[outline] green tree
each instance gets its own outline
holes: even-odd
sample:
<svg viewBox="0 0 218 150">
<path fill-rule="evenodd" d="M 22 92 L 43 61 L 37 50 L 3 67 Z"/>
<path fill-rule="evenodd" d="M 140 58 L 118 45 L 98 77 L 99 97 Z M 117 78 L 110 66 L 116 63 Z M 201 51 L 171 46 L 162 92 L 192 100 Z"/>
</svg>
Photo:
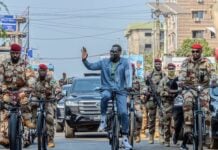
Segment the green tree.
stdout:
<svg viewBox="0 0 218 150">
<path fill-rule="evenodd" d="M 144 70 L 147 71 L 151 71 L 153 68 L 153 53 L 151 52 L 147 53 L 145 53 L 144 56 Z"/>
<path fill-rule="evenodd" d="M 192 50 L 191 48 L 192 44 L 196 43 L 200 43 L 203 47 L 203 56 L 208 57 L 213 55 L 213 51 L 211 47 L 210 48 L 208 42 L 204 39 L 187 39 L 185 40 L 184 40 L 180 48 L 177 50 L 176 55 L 180 57 L 186 57 L 190 55 L 191 55 L 191 50 Z"/>
<path fill-rule="evenodd" d="M 0 9 L 1 11 L 3 7 L 7 13 L 10 14 L 9 10 L 7 6 L 4 2 L 0 1 Z M 2 28 L 2 26 L 0 26 L 0 38 L 5 38 L 6 37 L 6 33 Z"/>
</svg>

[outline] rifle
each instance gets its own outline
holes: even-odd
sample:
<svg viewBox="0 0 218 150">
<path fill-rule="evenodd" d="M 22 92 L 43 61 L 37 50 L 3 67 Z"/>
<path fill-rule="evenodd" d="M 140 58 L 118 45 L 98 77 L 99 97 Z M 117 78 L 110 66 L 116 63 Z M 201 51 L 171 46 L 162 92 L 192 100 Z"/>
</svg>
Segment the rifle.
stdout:
<svg viewBox="0 0 218 150">
<path fill-rule="evenodd" d="M 148 77 L 147 82 L 150 87 L 151 91 L 151 95 L 153 96 L 154 100 L 157 104 L 159 108 L 161 111 L 162 113 L 163 111 L 163 109 L 161 104 L 161 100 L 157 93 L 155 89 L 155 87 L 150 77 L 149 79 Z"/>
</svg>

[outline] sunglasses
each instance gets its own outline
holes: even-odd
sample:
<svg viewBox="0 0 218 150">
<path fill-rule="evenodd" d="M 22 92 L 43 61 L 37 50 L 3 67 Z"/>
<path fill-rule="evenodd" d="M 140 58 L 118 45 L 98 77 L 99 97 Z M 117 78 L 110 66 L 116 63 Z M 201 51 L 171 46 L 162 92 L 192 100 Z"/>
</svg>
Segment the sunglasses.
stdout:
<svg viewBox="0 0 218 150">
<path fill-rule="evenodd" d="M 115 50 L 114 50 L 109 50 L 111 51 L 109 52 L 115 54 L 119 52 Z"/>
<path fill-rule="evenodd" d="M 192 51 L 192 53 L 200 53 L 200 51 Z"/>
</svg>

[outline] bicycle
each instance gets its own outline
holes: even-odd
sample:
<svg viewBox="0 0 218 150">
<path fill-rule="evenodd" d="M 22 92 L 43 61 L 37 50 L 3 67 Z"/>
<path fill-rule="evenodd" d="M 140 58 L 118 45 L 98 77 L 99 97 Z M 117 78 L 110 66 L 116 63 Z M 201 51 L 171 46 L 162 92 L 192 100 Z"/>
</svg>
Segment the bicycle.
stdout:
<svg viewBox="0 0 218 150">
<path fill-rule="evenodd" d="M 24 128 L 22 116 L 21 106 L 19 102 L 19 96 L 18 96 L 20 92 L 18 91 L 9 91 L 9 96 L 12 97 L 12 101 L 10 102 L 1 102 L 1 108 L 9 111 L 8 127 L 9 145 L 10 150 L 22 150 L 22 143 Z"/>
<path fill-rule="evenodd" d="M 113 89 L 114 90 L 111 90 L 112 109 L 107 115 L 107 127 L 109 142 L 111 146 L 111 150 L 118 150 L 120 146 L 119 145 L 120 129 L 120 125 L 118 112 L 117 107 L 117 101 L 116 97 L 117 91 Z"/>
<path fill-rule="evenodd" d="M 195 103 L 193 106 L 194 126 L 193 130 L 191 134 L 192 134 L 193 146 L 193 150 L 203 150 L 204 138 L 205 140 L 206 132 L 205 118 L 205 114 L 204 112 L 201 108 L 201 105 L 200 94 L 205 88 L 199 85 L 199 86 L 192 88 L 194 87 L 183 87 L 187 90 L 192 90 L 197 91 L 197 95 L 198 96 L 194 97 Z"/>
<path fill-rule="evenodd" d="M 131 91 L 133 92 L 129 92 L 130 97 L 129 106 L 129 114 L 130 122 L 129 129 L 130 127 L 129 134 L 129 139 L 130 143 L 132 146 L 133 148 L 134 144 L 135 128 L 136 124 L 135 126 L 136 120 L 135 107 L 135 103 L 134 96 L 139 96 L 140 94 L 139 92 L 135 92 Z"/>
<path fill-rule="evenodd" d="M 49 100 L 45 100 L 45 99 L 41 97 L 40 100 L 31 100 L 31 102 L 34 102 L 39 103 L 39 107 L 37 109 L 37 126 L 36 130 L 38 142 L 38 150 L 47 150 L 48 141 L 47 140 L 48 138 L 46 124 L 46 117 L 45 104 L 47 103 L 56 102 L 56 99 Z"/>
</svg>

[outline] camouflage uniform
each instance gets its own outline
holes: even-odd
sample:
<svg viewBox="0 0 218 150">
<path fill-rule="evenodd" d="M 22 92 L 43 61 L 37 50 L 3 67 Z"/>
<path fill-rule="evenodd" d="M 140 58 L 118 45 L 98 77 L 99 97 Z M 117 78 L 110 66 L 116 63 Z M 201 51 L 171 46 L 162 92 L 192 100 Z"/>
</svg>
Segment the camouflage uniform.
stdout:
<svg viewBox="0 0 218 150">
<path fill-rule="evenodd" d="M 135 103 L 136 119 L 135 135 L 136 136 L 140 136 L 140 132 L 142 125 L 142 101 L 140 97 L 140 94 L 139 96 L 135 95 L 134 97 Z M 135 76 L 133 78 L 133 89 L 136 91 L 140 91 L 140 93 L 142 93 L 145 86 L 145 82 L 140 78 Z"/>
<path fill-rule="evenodd" d="M 55 99 L 56 97 L 54 96 L 60 88 L 59 87 L 59 86 L 53 78 L 54 77 L 50 76 L 47 75 L 45 79 L 46 80 L 40 81 L 39 77 L 38 79 L 37 77 L 36 83 L 34 88 L 33 99 L 40 99 L 41 97 L 45 98 L 45 100 Z M 46 124 L 48 136 L 50 140 L 53 140 L 54 138 L 54 123 L 55 113 L 54 113 L 56 109 L 56 104 L 52 102 L 53 103 L 46 103 L 45 107 L 46 111 Z M 32 107 L 36 109 L 33 109 L 34 119 L 35 124 L 36 122 L 36 115 L 37 110 L 36 107 Z"/>
<path fill-rule="evenodd" d="M 162 122 L 163 122 L 162 118 L 162 114 L 159 109 L 158 107 L 157 109 L 157 105 L 154 100 L 152 96 L 150 96 L 146 103 L 146 107 L 148 112 L 148 125 L 149 133 L 151 137 L 154 137 L 155 129 L 156 115 L 158 114 L 156 113 L 158 110 L 159 118 L 159 122 L 160 134 L 163 135 L 162 128 L 163 130 L 163 126 Z M 161 71 L 157 71 L 155 70 L 148 76 L 147 76 L 145 80 L 149 77 L 151 77 L 151 79 L 154 85 L 156 85 L 156 88 L 154 89 L 157 89 L 157 87 L 160 81 L 164 75 L 165 74 Z M 150 92 L 150 89 L 148 85 L 144 88 L 145 92 Z"/>
<path fill-rule="evenodd" d="M 59 85 L 62 86 L 67 84 L 68 82 L 67 78 L 63 78 L 59 80 Z"/>
<path fill-rule="evenodd" d="M 148 129 L 148 112 L 146 108 L 146 102 L 142 101 L 142 121 L 141 134 L 144 134 L 146 138 L 146 135 L 145 130 Z"/>
<path fill-rule="evenodd" d="M 212 66 L 210 62 L 207 58 L 200 58 L 200 60 L 195 61 L 190 57 L 183 61 L 181 68 L 181 71 L 179 75 L 179 83 L 181 82 L 185 85 L 189 86 L 193 86 L 195 87 L 200 84 L 204 87 L 208 87 L 210 78 L 211 76 L 211 72 Z M 197 96 L 197 92 L 193 90 L 184 90 L 183 89 L 182 94 L 184 98 L 183 110 L 184 112 L 185 132 L 190 132 L 191 129 L 193 125 L 193 111 L 194 97 Z M 206 123 L 210 123 L 209 100 L 210 100 L 209 93 L 209 88 L 205 88 L 200 94 L 200 95 L 202 110 L 205 111 L 206 117 Z M 203 72 L 204 76 L 203 82 L 199 80 L 201 72 L 202 74 Z"/>
<path fill-rule="evenodd" d="M 27 87 L 32 87 L 35 81 L 35 77 L 33 72 L 26 67 L 27 66 L 27 62 L 20 58 L 20 59 L 17 64 L 13 64 L 11 60 L 12 59 L 8 59 L 4 60 L 0 66 L 0 72 L 2 81 L 0 87 L 1 85 L 1 88 L 4 93 L 2 96 L 2 100 L 6 102 L 10 102 L 12 99 L 11 95 L 7 92 L 7 91 L 12 89 L 17 91 L 22 90 Z M 28 96 L 24 93 L 20 93 L 19 95 L 22 113 L 22 116 L 24 120 L 24 126 L 26 122 L 31 123 L 30 121 L 31 117 L 31 109 L 29 105 L 28 103 L 27 105 L 28 100 Z M 1 125 L 0 132 L 1 133 L 3 138 L 8 139 L 8 111 L 4 109 L 1 113 L 1 117 L 2 121 Z"/>
<path fill-rule="evenodd" d="M 167 145 L 168 144 L 170 143 L 171 131 L 171 123 L 172 113 L 174 102 L 174 96 L 176 95 L 169 94 L 170 84 L 173 80 L 174 79 L 171 79 L 167 76 L 165 76 L 160 82 L 158 88 L 158 93 L 160 93 L 161 98 L 162 102 L 163 112 L 163 117 L 164 133 L 164 141 Z"/>
</svg>

